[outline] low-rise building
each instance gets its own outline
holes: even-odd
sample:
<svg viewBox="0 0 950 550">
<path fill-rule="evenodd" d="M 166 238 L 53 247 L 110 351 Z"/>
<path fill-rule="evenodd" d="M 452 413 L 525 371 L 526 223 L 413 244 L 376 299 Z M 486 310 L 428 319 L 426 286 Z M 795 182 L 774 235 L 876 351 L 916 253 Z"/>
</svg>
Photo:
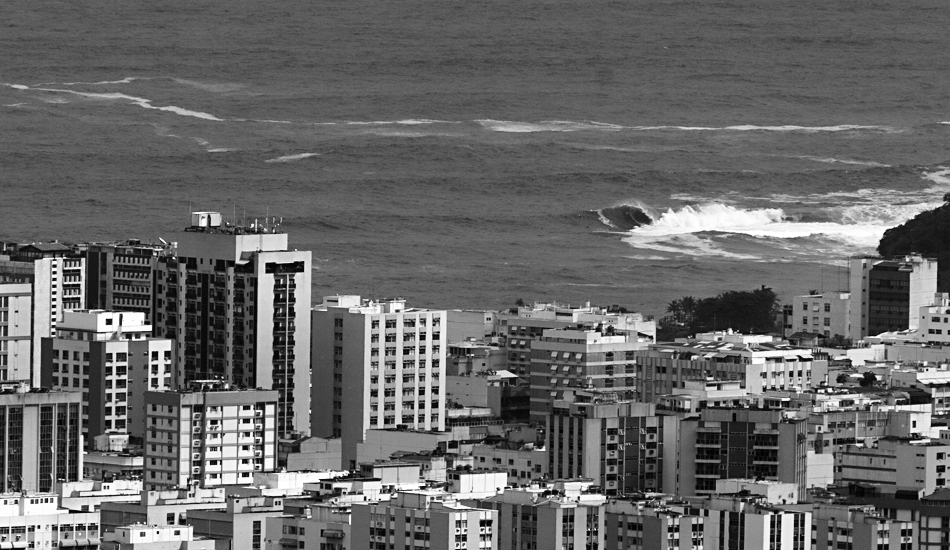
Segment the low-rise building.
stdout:
<svg viewBox="0 0 950 550">
<path fill-rule="evenodd" d="M 101 545 L 101 550 L 230 550 L 231 546 L 228 541 L 210 540 L 194 536 L 191 526 L 138 524 L 118 527 L 115 531 L 106 534 Z"/>
<path fill-rule="evenodd" d="M 10 548 L 50 548 L 75 546 L 80 550 L 96 550 L 100 543 L 100 513 L 95 511 L 77 512 L 60 508 L 58 495 L 54 493 L 16 493 L 0 493 L 0 546 Z"/>
<path fill-rule="evenodd" d="M 103 533 L 115 531 L 119 527 L 140 523 L 154 525 L 185 525 L 188 513 L 195 510 L 225 510 L 227 505 L 224 487 L 206 489 L 191 487 L 179 489 L 160 491 L 142 491 L 139 502 L 133 503 L 103 502 L 100 507 L 101 520 Z"/>
</svg>

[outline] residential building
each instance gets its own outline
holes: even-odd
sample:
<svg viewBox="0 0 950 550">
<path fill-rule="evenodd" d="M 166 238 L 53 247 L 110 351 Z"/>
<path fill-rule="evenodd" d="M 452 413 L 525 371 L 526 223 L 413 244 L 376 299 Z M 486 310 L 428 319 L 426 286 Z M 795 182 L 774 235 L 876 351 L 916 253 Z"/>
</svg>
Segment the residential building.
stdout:
<svg viewBox="0 0 950 550">
<path fill-rule="evenodd" d="M 311 251 L 288 250 L 288 235 L 271 221 L 244 226 L 222 224 L 221 215 L 215 212 L 194 212 L 191 226 L 177 236 L 177 256 L 160 256 L 155 279 L 155 334 L 172 339 L 176 342 L 175 358 L 179 385 L 192 380 L 220 380 L 238 387 L 259 388 L 278 391 L 280 405 L 277 429 L 281 436 L 309 431 L 310 370 L 309 365 L 310 333 Z"/>
<path fill-rule="evenodd" d="M 81 429 L 81 394 L 69 392 L 51 392 L 46 389 L 30 388 L 26 382 L 0 382 L 0 493 L 19 492 L 23 491 L 46 493 L 53 491 L 58 481 L 76 481 L 81 479 L 83 439 Z"/>
<path fill-rule="evenodd" d="M 663 490 L 668 493 L 687 496 L 715 493 L 717 480 L 731 478 L 771 480 L 797 484 L 800 494 L 804 494 L 807 486 L 806 466 L 807 452 L 807 423 L 806 414 L 793 411 L 744 408 L 703 409 L 698 418 L 686 418 L 680 421 L 676 436 L 677 448 L 675 455 L 666 449 L 666 460 L 675 460 L 676 466 L 668 468 Z"/>
<path fill-rule="evenodd" d="M 917 328 L 920 308 L 929 304 L 936 291 L 938 265 L 936 260 L 915 255 L 891 259 L 869 256 L 850 258 L 850 291 L 852 303 L 850 310 L 851 337 L 855 340 L 883 333 Z"/>
<path fill-rule="evenodd" d="M 144 443 L 144 471 L 146 488 L 150 490 L 196 485 L 204 487 L 250 483 L 255 472 L 272 471 L 276 466 L 279 391 L 271 390 L 230 390 L 227 385 L 211 381 L 193 381 L 191 390 L 147 392 L 145 396 L 146 412 L 146 433 Z"/>
<path fill-rule="evenodd" d="M 503 371 L 506 367 L 506 351 L 493 339 L 489 341 L 482 341 L 472 339 L 461 341 L 450 341 L 448 345 L 447 362 L 447 375 L 468 375 L 479 373 Z"/>
<path fill-rule="evenodd" d="M 605 549 L 610 550 L 699 550 L 712 547 L 704 539 L 704 518 L 699 515 L 691 515 L 684 505 L 657 500 L 644 500 L 612 499 L 606 504 L 605 523 Z"/>
<path fill-rule="evenodd" d="M 352 504 L 352 541 L 348 548 L 372 550 L 412 550 L 419 547 L 469 550 L 507 548 L 512 546 L 499 546 L 499 513 L 493 510 L 470 507 L 460 504 L 444 492 L 430 490 L 426 491 L 398 492 L 390 502 Z"/>
<path fill-rule="evenodd" d="M 0 254 L 0 283 L 12 283 L 29 284 L 31 288 L 30 304 L 31 308 L 30 315 L 32 346 L 29 371 L 24 367 L 22 358 L 18 358 L 15 372 L 7 371 L 7 380 L 29 380 L 33 386 L 40 386 L 40 376 L 41 338 L 55 336 L 58 324 L 63 320 L 64 311 L 85 308 L 85 259 L 71 247 L 56 242 L 4 247 L 5 254 Z M 20 308 L 18 320 L 25 323 L 25 311 Z M 20 302 L 24 307 L 26 302 Z"/>
<path fill-rule="evenodd" d="M 145 313 L 95 310 L 75 310 L 64 313 L 56 336 L 42 340 L 41 382 L 43 386 L 59 390 L 81 393 L 83 402 L 83 430 L 87 441 L 104 434 L 129 434 L 143 438 L 145 425 L 145 391 L 168 390 L 173 386 L 173 343 L 170 339 L 150 337 L 152 327 L 145 323 Z"/>
<path fill-rule="evenodd" d="M 950 293 L 936 293 L 933 297 L 930 304 L 923 306 L 919 309 L 918 332 L 918 340 L 934 345 L 950 346 Z"/>
<path fill-rule="evenodd" d="M 28 283 L 0 283 L 0 380 L 30 380 L 33 354 L 32 329 L 32 285 Z"/>
<path fill-rule="evenodd" d="M 813 548 L 810 538 L 812 531 L 812 513 L 808 510 L 797 509 L 793 506 L 777 506 L 760 496 L 724 495 L 725 496 L 686 497 L 690 504 L 690 514 L 704 517 L 704 548 L 746 550 L 780 549 L 785 550 L 806 550 Z"/>
<path fill-rule="evenodd" d="M 524 488 L 508 489 L 502 493 L 488 498 L 472 500 L 472 505 L 497 512 L 496 530 L 498 539 L 497 548 L 507 549 L 511 548 L 536 550 L 569 548 L 580 549 L 599 549 L 605 547 L 605 496 L 590 491 L 591 480 L 563 480 Z"/>
<path fill-rule="evenodd" d="M 445 372 L 447 339 L 444 330 L 446 311 L 407 308 L 404 300 L 373 301 L 363 300 L 358 296 L 330 296 L 313 309 L 313 341 L 311 362 L 313 367 L 312 423 L 313 435 L 320 437 L 342 437 L 343 467 L 354 468 L 357 460 L 357 446 L 364 441 L 367 430 L 403 427 L 413 430 L 446 430 Z"/>
<path fill-rule="evenodd" d="M 758 337 L 727 333 L 719 340 L 705 339 L 650 345 L 648 350 L 636 353 L 636 366 L 631 368 L 636 384 L 636 399 L 646 402 L 653 402 L 660 396 L 673 393 L 676 388 L 686 388 L 686 381 L 705 381 L 710 378 L 717 380 L 739 380 L 741 388 L 750 393 L 762 393 L 769 390 L 800 391 L 820 384 L 827 375 L 827 360 L 815 358 L 811 349 L 795 347 L 782 342 L 771 341 L 770 337 Z"/>
<path fill-rule="evenodd" d="M 258 550 L 262 549 L 261 540 L 265 541 L 273 535 L 266 530 L 267 519 L 284 515 L 284 497 L 246 497 L 228 496 L 225 510 L 194 510 L 189 512 L 186 521 L 193 529 L 196 535 L 230 544 L 229 550 Z"/>
<path fill-rule="evenodd" d="M 0 546 L 8 548 L 44 548 L 77 547 L 77 550 L 98 550 L 100 542 L 100 522 L 99 513 L 94 511 L 74 512 L 58 506 L 59 498 L 54 492 L 4 492 L 0 498 Z"/>
<path fill-rule="evenodd" d="M 605 330 L 609 327 L 634 335 L 633 340 L 655 341 L 656 333 L 656 325 L 654 321 L 638 313 L 627 313 L 618 308 L 607 308 L 592 306 L 588 303 L 583 306 L 573 306 L 561 304 L 536 302 L 530 305 L 523 305 L 507 313 L 502 313 L 497 316 L 498 334 L 505 337 L 508 358 L 507 369 L 520 376 L 526 376 L 531 372 L 532 350 L 533 342 L 542 339 L 545 330 L 565 328 L 582 324 Z"/>
<path fill-rule="evenodd" d="M 305 501 L 298 503 L 287 503 L 285 507 L 287 515 L 266 518 L 265 528 L 269 538 L 265 539 L 265 550 L 282 550 L 293 548 L 328 550 L 341 550 L 352 549 L 351 514 L 351 503 L 345 499 L 332 499 L 327 502 L 317 502 Z M 259 548 L 261 535 L 254 534 L 251 539 L 252 549 Z"/>
<path fill-rule="evenodd" d="M 646 349 L 651 341 L 634 332 L 615 329 L 611 326 L 599 329 L 589 326 L 544 330 L 541 340 L 532 342 L 531 353 L 531 405 L 530 418 L 532 422 L 543 422 L 552 409 L 553 400 L 573 400 L 579 391 L 633 392 L 636 383 L 634 359 L 636 351 Z"/>
<path fill-rule="evenodd" d="M 119 527 L 136 524 L 179 526 L 185 525 L 188 513 L 195 510 L 226 509 L 225 489 L 221 487 L 206 489 L 190 486 L 170 490 L 156 491 L 146 490 L 142 492 L 138 503 L 122 502 L 103 502 L 100 507 L 102 534 L 113 532 Z"/>
<path fill-rule="evenodd" d="M 482 468 L 500 468 L 508 471 L 508 484 L 512 486 L 525 485 L 542 478 L 548 477 L 548 451 L 544 448 L 535 448 L 534 443 L 522 444 L 476 445 L 473 448 L 473 457 L 475 466 Z"/>
<path fill-rule="evenodd" d="M 878 439 L 875 446 L 867 447 L 852 445 L 835 454 L 835 483 L 842 485 L 855 484 L 877 486 L 882 493 L 927 495 L 948 487 L 950 459 L 950 439 L 931 440 L 890 437 Z M 950 435 L 950 430 L 941 433 Z"/>
<path fill-rule="evenodd" d="M 232 546 L 229 541 L 215 540 L 209 540 L 202 537 L 195 536 L 191 526 L 175 525 L 136 524 L 118 527 L 112 532 L 106 534 L 103 539 L 100 550 L 231 550 Z"/>
<path fill-rule="evenodd" d="M 656 416 L 655 405 L 612 399 L 608 396 L 595 396 L 591 402 L 575 403 L 559 400 L 553 402 L 553 409 L 546 419 L 548 470 L 554 478 L 590 478 L 609 496 L 641 492 L 659 492 L 668 490 L 663 484 L 665 468 L 664 454 L 667 446 L 665 426 L 675 426 L 678 419 L 672 416 Z"/>
<path fill-rule="evenodd" d="M 839 548 L 895 550 L 909 550 L 918 548 L 916 542 L 918 531 L 917 521 L 903 521 L 888 517 L 870 505 L 860 505 L 815 503 L 811 506 L 812 512 L 812 548 Z"/>
<path fill-rule="evenodd" d="M 145 324 L 152 325 L 154 312 L 153 293 L 155 289 L 155 276 L 160 263 L 158 258 L 175 253 L 172 245 L 143 243 L 137 239 L 130 239 L 123 242 L 103 243 L 89 243 L 82 245 L 85 249 L 87 282 L 85 308 L 145 313 Z"/>
<path fill-rule="evenodd" d="M 84 454 L 82 480 L 109 481 L 121 479 L 142 479 L 144 459 L 141 454 L 135 455 L 129 453 L 99 452 L 92 451 Z"/>
<path fill-rule="evenodd" d="M 59 503 L 61 507 L 75 512 L 98 511 L 103 502 L 121 503 L 125 502 L 132 503 L 138 502 L 141 498 L 142 484 L 141 480 L 119 480 L 106 482 L 100 481 L 83 480 L 81 481 L 57 483 L 57 492 L 60 498 Z"/>
<path fill-rule="evenodd" d="M 798 296 L 793 299 L 792 333 L 801 333 L 805 332 L 819 334 L 829 338 L 836 336 L 846 338 L 851 335 L 850 322 L 850 292 L 827 292 L 823 293 Z"/>
</svg>

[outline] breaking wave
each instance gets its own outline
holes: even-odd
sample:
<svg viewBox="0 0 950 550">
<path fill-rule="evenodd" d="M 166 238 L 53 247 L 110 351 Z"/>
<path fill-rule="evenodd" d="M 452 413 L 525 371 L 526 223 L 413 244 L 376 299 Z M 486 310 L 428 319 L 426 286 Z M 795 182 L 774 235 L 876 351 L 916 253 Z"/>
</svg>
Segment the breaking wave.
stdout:
<svg viewBox="0 0 950 550">
<path fill-rule="evenodd" d="M 312 157 L 319 156 L 319 153 L 314 153 L 303 153 L 292 155 L 283 156 L 267 160 L 264 161 L 267 163 L 281 163 L 290 162 L 303 159 Z"/>
</svg>

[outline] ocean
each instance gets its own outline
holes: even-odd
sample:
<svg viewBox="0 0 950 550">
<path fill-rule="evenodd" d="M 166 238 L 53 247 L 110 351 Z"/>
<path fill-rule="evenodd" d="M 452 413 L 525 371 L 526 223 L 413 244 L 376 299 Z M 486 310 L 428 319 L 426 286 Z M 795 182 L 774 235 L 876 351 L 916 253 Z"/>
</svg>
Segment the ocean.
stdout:
<svg viewBox="0 0 950 550">
<path fill-rule="evenodd" d="M 814 290 L 844 290 L 848 255 L 872 253 L 883 231 L 937 205 L 950 189 L 950 47 L 945 3 L 936 0 L 674 1 L 457 0 L 220 2 L 207 0 L 149 2 L 4 0 L 0 10 L 0 239 L 82 241 L 133 238 L 174 241 L 194 210 L 214 210 L 243 219 L 280 218 L 294 248 L 314 251 L 314 297 L 338 293 L 404 297 L 413 305 L 446 308 L 502 308 L 520 299 L 615 304 L 660 317 L 670 299 L 771 286 L 784 298 Z"/>
</svg>

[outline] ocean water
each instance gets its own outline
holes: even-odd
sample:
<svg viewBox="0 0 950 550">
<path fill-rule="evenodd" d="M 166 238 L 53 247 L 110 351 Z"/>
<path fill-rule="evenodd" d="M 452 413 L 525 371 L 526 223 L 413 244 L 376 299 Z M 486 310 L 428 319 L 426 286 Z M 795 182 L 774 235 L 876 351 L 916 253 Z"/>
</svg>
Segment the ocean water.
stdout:
<svg viewBox="0 0 950 550">
<path fill-rule="evenodd" d="M 670 299 L 769 285 L 784 296 L 843 287 L 846 256 L 872 252 L 883 231 L 938 203 L 950 187 L 950 56 L 945 3 L 936 0 L 771 2 L 763 0 L 500 1 L 484 0 L 229 1 L 75 2 L 4 0 L 0 10 L 0 238 L 19 240 L 175 239 L 193 208 L 250 218 L 280 217 L 294 247 L 314 251 L 314 296 L 336 293 L 407 297 L 414 305 L 501 308 L 520 298 L 623 305 L 658 316 Z"/>
</svg>

